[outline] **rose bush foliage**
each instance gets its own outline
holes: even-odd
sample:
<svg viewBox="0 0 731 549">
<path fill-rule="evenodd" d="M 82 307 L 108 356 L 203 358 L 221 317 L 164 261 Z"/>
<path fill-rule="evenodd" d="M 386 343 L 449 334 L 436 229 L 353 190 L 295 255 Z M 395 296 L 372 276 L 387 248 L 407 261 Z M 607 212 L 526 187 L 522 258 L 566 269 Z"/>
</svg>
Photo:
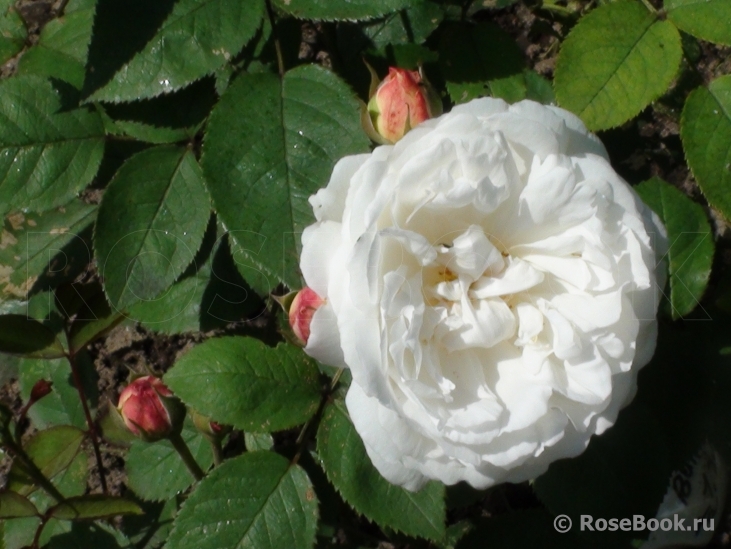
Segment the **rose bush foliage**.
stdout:
<svg viewBox="0 0 731 549">
<path fill-rule="evenodd" d="M 486 97 L 454 108 L 450 113 L 421 124 L 394 146 L 380 146 L 372 154 L 347 157 L 337 164 L 328 186 L 310 199 L 318 222 L 304 231 L 301 267 L 308 286 L 328 301 L 313 315 L 306 352 L 325 363 L 350 368 L 353 378 L 346 400 L 350 415 L 376 467 L 390 481 L 416 491 L 430 478 L 450 484 L 463 480 L 480 489 L 503 481 L 520 482 L 541 475 L 553 460 L 581 453 L 592 435 L 606 430 L 635 393 L 637 373 L 652 357 L 657 333 L 655 316 L 663 280 L 656 280 L 656 260 L 664 254 L 666 229 L 611 167 L 603 146 L 578 118 L 564 110 L 527 101 L 512 105 Z"/>
<path fill-rule="evenodd" d="M 0 49 L 0 206 L 5 220 L 0 234 L 0 443 L 5 474 L 0 495 L 0 548 L 89 547 L 152 549 L 306 549 L 544 547 L 637 547 L 645 532 L 576 532 L 579 517 L 679 516 L 722 523 L 731 450 L 728 352 L 731 293 L 726 246 L 730 199 L 731 83 L 727 64 L 716 62 L 731 38 L 726 1 L 458 2 L 451 0 L 70 0 L 66 2 L 2 0 Z M 703 532 L 654 532 L 653 547 L 707 542 L 714 533 L 704 522 Z M 572 533 L 558 534 L 552 522 L 560 514 L 575 520 Z"/>
</svg>

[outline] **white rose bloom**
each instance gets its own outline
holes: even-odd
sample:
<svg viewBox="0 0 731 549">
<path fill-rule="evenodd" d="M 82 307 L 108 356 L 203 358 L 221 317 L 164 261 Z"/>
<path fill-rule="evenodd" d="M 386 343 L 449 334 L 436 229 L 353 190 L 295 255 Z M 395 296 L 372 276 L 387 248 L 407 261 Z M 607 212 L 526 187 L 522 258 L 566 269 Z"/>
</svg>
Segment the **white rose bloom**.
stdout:
<svg viewBox="0 0 731 549">
<path fill-rule="evenodd" d="M 301 267 L 307 285 L 327 301 L 314 315 L 305 352 L 325 363 L 350 368 L 353 380 L 346 398 L 347 409 L 375 467 L 391 482 L 415 491 L 431 478 L 450 485 L 463 480 L 480 489 L 504 481 L 519 482 L 541 475 L 553 460 L 581 454 L 593 434 L 600 434 L 615 422 L 619 410 L 633 398 L 638 370 L 650 360 L 656 343 L 656 310 L 663 281 L 656 281 L 654 246 L 665 247 L 665 231 L 659 221 L 611 167 L 605 149 L 577 117 L 561 109 L 527 101 L 511 105 L 489 97 L 455 107 L 450 113 L 420 124 L 395 145 L 377 147 L 373 153 L 343 158 L 335 167 L 329 184 L 310 199 L 317 221 L 304 231 Z"/>
</svg>

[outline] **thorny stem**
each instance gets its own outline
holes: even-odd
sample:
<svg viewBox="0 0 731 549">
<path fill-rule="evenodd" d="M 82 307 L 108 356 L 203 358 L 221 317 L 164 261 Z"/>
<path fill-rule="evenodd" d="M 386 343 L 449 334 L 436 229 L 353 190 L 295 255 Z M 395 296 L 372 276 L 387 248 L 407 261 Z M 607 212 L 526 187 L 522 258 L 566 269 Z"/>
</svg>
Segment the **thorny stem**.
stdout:
<svg viewBox="0 0 731 549">
<path fill-rule="evenodd" d="M 305 424 L 300 432 L 296 442 L 298 446 L 297 452 L 291 461 L 292 465 L 296 464 L 300 458 L 313 427 L 318 422 L 327 403 L 330 397 L 336 388 L 345 369 L 340 368 L 333 377 L 328 390 L 323 394 L 317 411 Z"/>
<path fill-rule="evenodd" d="M 180 434 L 181 433 L 177 433 L 170 436 L 169 439 L 175 449 L 182 459 L 187 468 L 194 478 L 198 481 L 202 480 L 205 474 L 199 465 L 196 461 L 187 445 Z"/>
<path fill-rule="evenodd" d="M 266 0 L 266 5 L 268 16 L 272 29 L 272 35 L 274 38 L 274 42 L 277 59 L 279 76 L 284 76 L 285 69 L 281 45 L 276 28 L 276 19 L 270 0 Z"/>
<path fill-rule="evenodd" d="M 12 439 L 10 435 L 9 430 L 5 429 L 2 443 L 11 453 L 15 455 L 15 458 L 21 461 L 25 470 L 33 479 L 33 481 L 43 488 L 46 492 L 58 502 L 62 502 L 65 498 L 44 474 L 26 453 L 17 441 Z"/>
<path fill-rule="evenodd" d="M 97 430 L 89 409 L 82 382 L 77 366 L 76 359 L 76 355 L 74 351 L 70 351 L 67 356 L 71 369 L 74 382 L 81 401 L 89 432 L 99 473 L 101 487 L 104 494 L 108 494 L 108 490 L 104 471 Z M 69 342 L 69 347 L 71 347 L 70 340 L 67 333 L 67 338 Z"/>
</svg>

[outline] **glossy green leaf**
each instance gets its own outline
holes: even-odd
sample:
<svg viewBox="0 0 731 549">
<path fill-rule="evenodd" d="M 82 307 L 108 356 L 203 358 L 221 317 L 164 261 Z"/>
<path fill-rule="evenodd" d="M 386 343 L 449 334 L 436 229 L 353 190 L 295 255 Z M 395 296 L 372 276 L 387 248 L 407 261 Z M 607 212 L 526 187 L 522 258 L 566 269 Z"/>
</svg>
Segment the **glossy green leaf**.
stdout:
<svg viewBox="0 0 731 549">
<path fill-rule="evenodd" d="M 22 19 L 15 9 L 15 0 L 2 0 L 0 3 L 0 64 L 3 64 L 22 50 L 27 34 L 26 28 Z"/>
<path fill-rule="evenodd" d="M 168 334 L 202 331 L 225 327 L 230 323 L 252 318 L 258 312 L 263 310 L 263 303 L 248 286 L 239 273 L 230 254 L 227 238 L 221 228 L 218 232 L 209 229 L 198 255 L 184 275 L 163 294 L 154 300 L 137 303 L 129 309 L 130 316 L 144 325 L 147 329 Z"/>
<path fill-rule="evenodd" d="M 503 97 L 510 92 L 505 91 L 506 86 L 514 86 L 516 77 L 521 78 L 525 65 L 522 52 L 517 48 L 514 39 L 493 23 L 483 23 L 478 25 L 462 24 L 453 24 L 443 32 L 439 48 L 439 60 L 450 96 L 455 103 L 465 103 L 477 97 L 492 95 Z M 514 99 L 511 92 L 509 98 Z"/>
<path fill-rule="evenodd" d="M 242 75 L 228 88 L 211 115 L 203 148 L 202 164 L 217 213 L 232 237 L 234 257 L 244 278 L 259 294 L 266 294 L 281 281 L 293 288 L 302 286 L 298 265 L 301 233 L 315 219 L 307 198 L 328 182 L 334 163 L 345 155 L 369 151 L 368 140 L 360 125 L 359 106 L 349 87 L 333 73 L 318 66 L 306 65 L 288 72 L 283 79 L 268 73 Z"/>
<path fill-rule="evenodd" d="M 35 76 L 18 76 L 0 81 L 0 183 L 0 213 L 4 214 L 16 210 L 44 211 L 65 204 L 91 182 L 99 167 L 104 149 L 104 131 L 101 119 L 97 113 L 87 108 L 67 109 L 62 100 L 61 92 L 48 81 Z"/>
<path fill-rule="evenodd" d="M 643 200 L 662 220 L 668 232 L 669 251 L 664 259 L 668 262 L 670 281 L 670 300 L 673 318 L 679 318 L 688 314 L 698 305 L 707 286 L 713 261 L 714 249 L 713 235 L 703 207 L 693 201 L 679 190 L 657 177 L 638 185 L 635 189 Z"/>
<path fill-rule="evenodd" d="M 70 346 L 73 352 L 77 352 L 81 350 L 92 342 L 104 336 L 116 326 L 128 318 L 120 312 L 112 312 L 109 307 L 105 302 L 103 307 L 90 312 L 95 316 L 87 320 L 81 321 L 74 327 L 71 335 L 72 337 Z"/>
<path fill-rule="evenodd" d="M 412 536 L 421 537 L 436 541 L 444 538 L 446 515 L 443 484 L 431 481 L 420 491 L 415 493 L 390 483 L 382 477 L 372 464 L 361 439 L 353 426 L 343 402 L 339 400 L 325 409 L 317 435 L 318 454 L 328 478 L 342 496 L 355 510 L 382 527 L 388 527 Z"/>
<path fill-rule="evenodd" d="M 53 385 L 50 393 L 31 407 L 28 414 L 35 427 L 41 429 L 57 425 L 70 425 L 86 430 L 86 420 L 77 389 L 74 385 L 68 360 L 64 359 L 53 360 L 23 359 L 20 364 L 19 383 L 22 397 L 26 402 L 34 384 L 40 379 L 51 381 Z M 84 391 L 92 410 L 96 409 L 98 394 L 97 388 L 98 376 L 90 357 L 87 353 L 80 353 L 76 358 L 77 364 L 84 387 Z"/>
<path fill-rule="evenodd" d="M 143 512 L 139 505 L 128 499 L 98 494 L 89 494 L 70 498 L 48 510 L 50 516 L 62 520 L 88 520 L 107 519 L 122 515 L 137 515 Z"/>
<path fill-rule="evenodd" d="M 184 503 L 177 517 L 166 547 L 172 549 L 306 549 L 313 547 L 317 527 L 318 509 L 316 496 L 307 475 L 299 466 L 293 466 L 283 457 L 272 452 L 251 452 L 228 461 L 211 472 Z"/>
<path fill-rule="evenodd" d="M 88 47 L 91 39 L 96 0 L 69 0 L 64 9 L 62 16 L 51 20 L 43 28 L 37 43 L 25 52 L 19 60 L 17 74 L 32 74 L 60 79 L 80 90 L 84 81 Z"/>
<path fill-rule="evenodd" d="M 142 51 L 137 54 L 116 73 L 111 81 L 91 95 L 90 100 L 117 102 L 152 97 L 179 89 L 204 76 L 213 72 L 235 56 L 255 34 L 260 25 L 264 12 L 264 0 L 182 0 L 176 3 L 171 13 Z"/>
<path fill-rule="evenodd" d="M 669 20 L 682 30 L 701 39 L 721 44 L 731 45 L 731 3 L 726 0 L 665 0 L 664 5 Z"/>
<path fill-rule="evenodd" d="M 162 546 L 169 536 L 174 518 L 178 510 L 178 498 L 172 497 L 163 502 L 144 502 L 140 505 L 144 511 L 144 515 L 128 515 L 123 518 L 121 528 L 124 533 L 135 545 L 136 549 L 155 549 Z"/>
<path fill-rule="evenodd" d="M 680 132 L 687 161 L 701 189 L 711 206 L 719 210 L 726 219 L 731 219 L 731 75 L 716 78 L 708 87 L 697 88 L 688 96 L 682 113 Z"/>
<path fill-rule="evenodd" d="M 93 259 L 88 240 L 89 229 L 94 220 L 96 207 L 76 199 L 63 206 L 44 213 L 25 213 L 17 212 L 8 216 L 2 234 L 0 246 L 0 300 L 11 299 L 25 299 L 30 292 L 55 286 L 62 281 L 75 278 Z"/>
<path fill-rule="evenodd" d="M 134 121 L 129 121 L 125 120 L 115 121 L 109 119 L 104 121 L 109 124 L 107 126 L 107 131 L 112 134 L 125 136 L 149 143 L 158 144 L 167 144 L 190 140 L 196 132 L 188 128 L 177 128 L 159 127 L 152 125 Z"/>
<path fill-rule="evenodd" d="M 267 450 L 271 450 L 274 445 L 273 437 L 268 433 L 245 433 L 245 443 L 247 451 Z"/>
<path fill-rule="evenodd" d="M 68 467 L 55 476 L 52 480 L 54 484 L 64 496 L 69 497 L 81 495 L 85 492 L 88 472 L 88 456 L 83 452 L 79 452 Z M 31 517 L 27 518 L 4 521 L 5 526 L 4 539 L 7 549 L 20 549 L 31 545 L 37 527 L 40 522 L 39 518 Z M 71 528 L 70 523 L 54 519 L 50 519 L 44 528 L 38 544 L 44 548 L 51 539 L 57 539 L 57 535 L 69 532 Z M 36 490 L 27 497 L 39 511 L 44 512 L 56 503 L 44 490 Z"/>
<path fill-rule="evenodd" d="M 304 422 L 316 412 L 320 398 L 319 371 L 314 361 L 305 355 L 303 351 L 291 345 L 281 344 L 274 348 L 269 347 L 257 339 L 242 337 L 223 337 L 209 340 L 195 347 L 181 358 L 165 376 L 165 382 L 177 396 L 200 413 L 220 423 L 255 432 L 271 432 L 289 428 Z"/>
<path fill-rule="evenodd" d="M 24 447 L 27 454 L 46 477 L 51 478 L 69 467 L 79 453 L 84 436 L 84 432 L 73 426 L 57 426 L 36 433 Z M 18 460 L 16 460 L 9 474 L 8 489 L 15 491 L 23 495 L 27 495 L 37 488 L 34 484 L 32 479 Z"/>
<path fill-rule="evenodd" d="M 633 0 L 623 0 L 601 6 L 582 18 L 563 43 L 556 65 L 554 86 L 559 105 L 579 115 L 592 131 L 614 127 L 633 117 L 654 100 L 665 92 L 677 73 L 682 56 L 680 35 L 672 23 L 660 20 L 642 4 Z"/>
<path fill-rule="evenodd" d="M 361 30 L 377 49 L 384 48 L 389 45 L 413 43 L 421 45 L 438 26 L 444 18 L 444 11 L 442 7 L 431 1 L 424 1 L 404 10 L 392 13 L 379 20 L 360 24 Z M 344 26 L 347 32 L 348 26 Z"/>
<path fill-rule="evenodd" d="M 0 315 L 0 352 L 9 353 L 31 358 L 40 358 L 51 359 L 65 356 L 64 348 L 50 329 L 37 321 L 22 315 Z"/>
<path fill-rule="evenodd" d="M 192 261 L 202 241 L 210 214 L 209 200 L 198 164 L 191 151 L 171 146 L 161 146 L 138 153 L 124 164 L 107 188 L 99 210 L 99 218 L 95 229 L 94 245 L 99 268 L 108 298 L 114 307 L 121 310 L 140 300 L 153 299 L 170 286 Z"/>
<path fill-rule="evenodd" d="M 25 497 L 12 491 L 5 491 L 0 493 L 0 519 L 5 519 L 38 516 L 38 511 L 31 501 Z"/>
<path fill-rule="evenodd" d="M 160 501 L 168 499 L 187 489 L 195 480 L 170 442 L 166 440 L 150 443 L 135 439 L 126 458 L 126 469 L 130 488 L 143 499 L 150 501 Z M 209 468 L 213 460 L 211 447 L 202 435 L 186 423 L 182 435 L 192 454 L 201 467 L 205 470 Z"/>
<path fill-rule="evenodd" d="M 274 5 L 280 10 L 297 18 L 317 20 L 361 20 L 375 18 L 393 12 L 420 4 L 424 0 L 350 0 L 346 2 L 333 2 L 326 0 L 274 0 Z"/>
</svg>

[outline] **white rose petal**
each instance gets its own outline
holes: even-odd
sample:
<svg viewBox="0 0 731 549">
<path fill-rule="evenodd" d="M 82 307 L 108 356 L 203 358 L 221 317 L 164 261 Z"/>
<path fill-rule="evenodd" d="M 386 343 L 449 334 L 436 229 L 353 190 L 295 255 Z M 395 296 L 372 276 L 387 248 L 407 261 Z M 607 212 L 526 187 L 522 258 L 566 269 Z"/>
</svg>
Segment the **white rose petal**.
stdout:
<svg viewBox="0 0 731 549">
<path fill-rule="evenodd" d="M 520 482 L 543 473 L 552 461 L 581 454 L 592 436 L 612 426 L 620 409 L 635 395 L 637 372 L 652 356 L 657 329 L 655 315 L 662 285 L 656 263 L 666 245 L 664 227 L 611 167 L 603 146 L 572 113 L 527 101 L 511 105 L 497 99 L 478 99 L 419 125 L 395 145 L 378 147 L 372 154 L 345 158 L 336 165 L 330 183 L 310 199 L 317 221 L 304 232 L 301 265 L 305 280 L 327 303 L 314 315 L 306 351 L 327 364 L 350 367 L 353 379 L 345 404 L 376 468 L 390 481 L 415 491 L 431 478 L 449 484 L 465 481 L 480 489 L 503 481 Z"/>
</svg>

